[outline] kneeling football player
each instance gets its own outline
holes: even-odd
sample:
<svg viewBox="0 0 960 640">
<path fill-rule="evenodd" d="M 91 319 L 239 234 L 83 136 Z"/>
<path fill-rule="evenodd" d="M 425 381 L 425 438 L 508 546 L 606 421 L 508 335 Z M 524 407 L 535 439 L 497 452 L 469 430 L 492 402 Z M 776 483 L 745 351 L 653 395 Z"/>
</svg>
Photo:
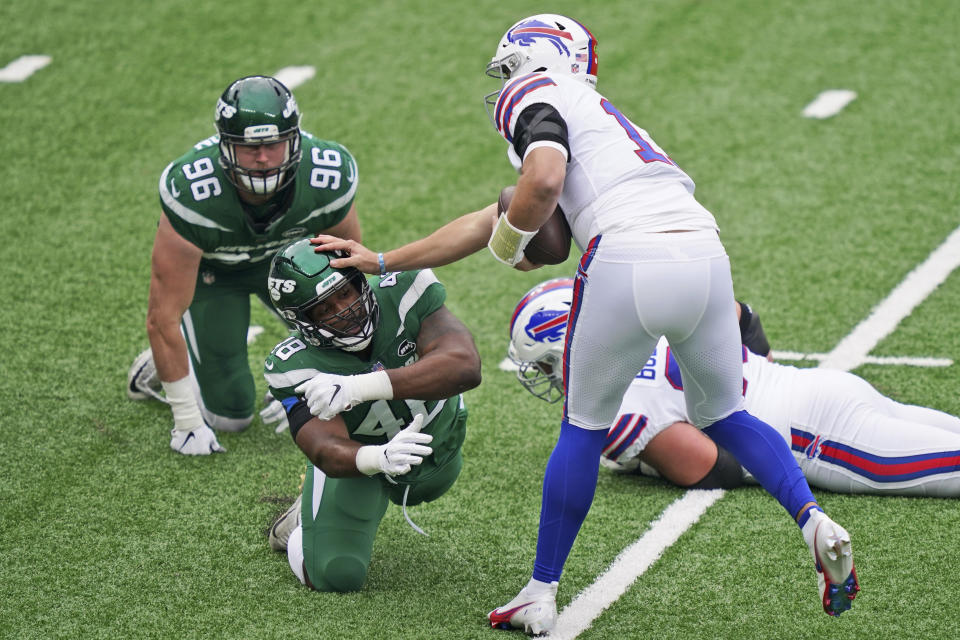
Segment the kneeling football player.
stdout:
<svg viewBox="0 0 960 640">
<path fill-rule="evenodd" d="M 461 393 L 480 384 L 480 358 L 469 330 L 444 306 L 445 289 L 430 270 L 389 273 L 368 279 L 354 268 L 336 269 L 329 264 L 335 253 L 315 253 L 308 239 L 281 248 L 271 263 L 269 287 L 272 303 L 293 331 L 265 360 L 265 375 L 272 394 L 284 405 L 294 440 L 309 460 L 301 496 L 275 523 L 269 533 L 271 548 L 287 551 L 290 566 L 301 582 L 316 590 L 341 592 L 361 589 L 365 581 L 377 529 L 390 501 L 405 507 L 435 500 L 450 488 L 460 473 L 467 414 Z"/>
</svg>

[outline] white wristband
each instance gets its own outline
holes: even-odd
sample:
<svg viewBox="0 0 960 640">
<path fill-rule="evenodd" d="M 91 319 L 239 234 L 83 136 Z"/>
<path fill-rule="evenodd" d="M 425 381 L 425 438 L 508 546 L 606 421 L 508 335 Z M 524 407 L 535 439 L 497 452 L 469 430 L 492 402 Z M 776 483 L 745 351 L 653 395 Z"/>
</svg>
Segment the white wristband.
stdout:
<svg viewBox="0 0 960 640">
<path fill-rule="evenodd" d="M 351 380 L 353 393 L 358 402 L 363 402 L 382 399 L 386 400 L 393 399 L 393 389 L 389 376 L 385 370 L 381 370 L 370 373 L 355 375 Z"/>
<path fill-rule="evenodd" d="M 171 382 L 161 381 L 162 386 L 173 413 L 174 421 L 174 428 L 178 430 L 190 431 L 204 425 L 198 403 L 194 394 L 189 375 L 179 380 Z"/>
<path fill-rule="evenodd" d="M 498 222 L 488 242 L 488 247 L 498 261 L 509 266 L 514 266 L 522 259 L 524 250 L 532 238 L 537 234 L 538 230 L 530 231 L 523 231 L 511 225 L 505 213 L 500 215 Z"/>
<path fill-rule="evenodd" d="M 356 455 L 355 460 L 357 468 L 360 472 L 368 476 L 371 476 L 381 472 L 379 461 L 383 453 L 384 445 L 366 445 L 359 448 Z"/>
</svg>

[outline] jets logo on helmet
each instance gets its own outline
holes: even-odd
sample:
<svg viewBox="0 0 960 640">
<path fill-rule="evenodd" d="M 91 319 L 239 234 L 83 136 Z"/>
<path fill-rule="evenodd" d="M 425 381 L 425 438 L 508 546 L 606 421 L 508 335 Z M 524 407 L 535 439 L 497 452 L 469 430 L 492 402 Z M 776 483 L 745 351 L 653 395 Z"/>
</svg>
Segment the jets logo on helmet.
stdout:
<svg viewBox="0 0 960 640">
<path fill-rule="evenodd" d="M 510 342 L 507 355 L 518 366 L 517 379 L 530 393 L 549 402 L 556 402 L 563 397 L 562 360 L 569 312 L 573 297 L 573 280 L 569 278 L 559 278 L 543 282 L 526 293 L 515 308 L 510 327 Z"/>
</svg>

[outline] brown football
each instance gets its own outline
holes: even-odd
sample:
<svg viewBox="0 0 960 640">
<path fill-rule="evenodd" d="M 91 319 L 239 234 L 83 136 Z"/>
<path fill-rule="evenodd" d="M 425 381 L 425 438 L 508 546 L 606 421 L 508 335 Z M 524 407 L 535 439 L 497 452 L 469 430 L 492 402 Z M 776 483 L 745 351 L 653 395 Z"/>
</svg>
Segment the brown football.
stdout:
<svg viewBox="0 0 960 640">
<path fill-rule="evenodd" d="M 571 243 L 571 232 L 563 212 L 558 204 L 553 213 L 541 227 L 535 236 L 531 239 L 524 251 L 526 258 L 535 264 L 548 265 L 560 264 L 565 261 L 569 254 Z M 503 188 L 498 196 L 498 215 L 506 212 L 512 199 L 515 187 L 511 185 Z"/>
</svg>

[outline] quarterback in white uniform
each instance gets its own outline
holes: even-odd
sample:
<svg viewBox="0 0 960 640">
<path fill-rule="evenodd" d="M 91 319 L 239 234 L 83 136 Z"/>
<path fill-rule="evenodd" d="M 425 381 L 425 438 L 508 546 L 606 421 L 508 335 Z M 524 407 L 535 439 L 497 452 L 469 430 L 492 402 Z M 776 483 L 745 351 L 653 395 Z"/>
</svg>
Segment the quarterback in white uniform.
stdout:
<svg viewBox="0 0 960 640">
<path fill-rule="evenodd" d="M 350 257 L 333 263 L 337 267 L 355 266 L 369 273 L 444 265 L 487 244 L 497 261 L 523 269 L 532 268 L 523 250 L 559 205 L 583 254 L 577 270 L 563 357 L 565 400 L 559 438 L 546 466 L 537 549 L 531 581 L 512 602 L 489 613 L 492 627 L 519 628 L 533 635 L 551 630 L 556 620 L 555 596 L 563 566 L 592 503 L 605 436 L 623 396 L 637 372 L 643 368 L 661 336 L 669 337 L 685 381 L 684 397 L 690 419 L 735 456 L 783 506 L 800 527 L 815 561 L 824 610 L 834 616 L 848 609 L 858 589 L 849 534 L 822 512 L 788 448 L 774 430 L 743 410 L 741 354 L 729 261 L 720 241 L 714 216 L 695 200 L 693 182 L 648 135 L 596 90 L 597 64 L 596 39 L 583 25 L 563 15 L 542 14 L 519 21 L 504 34 L 486 71 L 504 82 L 487 100 L 492 122 L 508 144 L 508 157 L 520 174 L 507 212 L 497 218 L 495 206 L 457 218 L 426 238 L 378 255 L 352 242 L 317 236 L 318 250 L 345 250 Z M 834 560 L 824 563 L 816 560 L 826 554 Z"/>
</svg>

